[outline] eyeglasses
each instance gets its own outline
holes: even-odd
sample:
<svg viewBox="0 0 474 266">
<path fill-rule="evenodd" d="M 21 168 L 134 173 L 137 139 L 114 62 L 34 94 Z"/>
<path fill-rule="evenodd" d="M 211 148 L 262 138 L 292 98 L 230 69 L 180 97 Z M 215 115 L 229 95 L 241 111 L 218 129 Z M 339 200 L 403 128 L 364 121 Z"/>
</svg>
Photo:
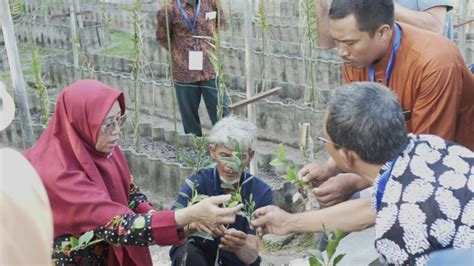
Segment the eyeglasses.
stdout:
<svg viewBox="0 0 474 266">
<path fill-rule="evenodd" d="M 317 139 L 324 145 L 328 143 L 332 144 L 337 147 L 340 147 L 340 145 L 333 142 L 325 138 L 321 137 L 318 136 Z"/>
<path fill-rule="evenodd" d="M 114 119 L 110 122 L 102 124 L 102 126 L 101 127 L 103 131 L 109 135 L 112 135 L 113 131 L 114 131 L 116 126 L 117 126 L 120 128 L 125 124 L 127 116 L 125 114 L 115 119 Z"/>
</svg>

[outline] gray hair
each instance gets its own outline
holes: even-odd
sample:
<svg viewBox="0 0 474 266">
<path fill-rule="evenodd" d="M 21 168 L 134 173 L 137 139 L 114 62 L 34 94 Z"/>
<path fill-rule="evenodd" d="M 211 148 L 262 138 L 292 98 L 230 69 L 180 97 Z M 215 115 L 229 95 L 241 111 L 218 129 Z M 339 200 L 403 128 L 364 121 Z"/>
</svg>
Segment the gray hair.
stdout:
<svg viewBox="0 0 474 266">
<path fill-rule="evenodd" d="M 247 149 L 254 149 L 255 142 L 256 136 L 256 127 L 251 123 L 240 119 L 235 116 L 231 115 L 224 118 L 218 121 L 213 127 L 208 137 L 210 144 L 220 144 L 230 149 L 234 149 L 235 141 L 239 143 L 242 150 Z"/>
<path fill-rule="evenodd" d="M 355 82 L 337 88 L 328 105 L 328 115 L 326 123 L 326 130 L 331 140 L 339 146 L 355 152 L 364 160 L 369 163 L 378 164 L 382 164 L 390 160 L 402 151 L 408 141 L 404 118 L 397 96 L 386 87 L 382 85 L 372 82 Z"/>
</svg>

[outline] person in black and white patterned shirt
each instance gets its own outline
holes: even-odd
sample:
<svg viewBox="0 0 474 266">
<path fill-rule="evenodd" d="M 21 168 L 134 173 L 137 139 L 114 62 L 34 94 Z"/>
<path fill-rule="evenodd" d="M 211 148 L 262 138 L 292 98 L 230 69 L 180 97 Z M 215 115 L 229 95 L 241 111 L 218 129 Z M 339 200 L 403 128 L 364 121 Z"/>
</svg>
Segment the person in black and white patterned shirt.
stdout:
<svg viewBox="0 0 474 266">
<path fill-rule="evenodd" d="M 298 232 L 321 232 L 323 223 L 331 230 L 337 228 L 347 231 L 358 231 L 375 223 L 375 247 L 384 263 L 399 265 L 425 265 L 431 251 L 448 248 L 466 249 L 474 246 L 474 152 L 462 146 L 433 135 L 419 135 L 407 134 L 402 110 L 395 95 L 385 86 L 370 82 L 359 82 L 342 86 L 336 90 L 328 106 L 325 117 L 324 137 L 318 137 L 325 145 L 330 156 L 343 171 L 361 175 L 373 184 L 373 197 L 347 201 L 328 208 L 305 213 L 289 214 L 274 206 L 265 207 L 255 211 L 258 218 L 251 223 L 259 233 L 284 234 Z M 466 261 L 468 265 L 473 265 L 474 261 Z"/>
</svg>

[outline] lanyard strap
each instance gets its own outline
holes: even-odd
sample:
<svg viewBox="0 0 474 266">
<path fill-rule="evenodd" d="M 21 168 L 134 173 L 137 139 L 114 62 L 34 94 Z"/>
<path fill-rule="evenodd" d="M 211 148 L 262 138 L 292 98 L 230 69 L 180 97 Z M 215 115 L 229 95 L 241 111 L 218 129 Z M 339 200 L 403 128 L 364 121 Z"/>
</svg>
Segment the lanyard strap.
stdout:
<svg viewBox="0 0 474 266">
<path fill-rule="evenodd" d="M 398 158 L 397 156 L 391 163 L 390 167 L 382 173 L 379 181 L 376 193 L 376 205 L 377 213 L 380 209 L 381 205 L 381 201 L 390 175 Z"/>
<path fill-rule="evenodd" d="M 191 31 L 194 36 L 195 31 L 195 27 L 196 27 L 200 11 L 202 0 L 199 0 L 198 3 L 197 7 L 195 10 L 194 19 L 192 23 L 186 12 L 184 7 L 181 2 L 181 0 L 176 0 L 177 3 L 181 13 L 188 27 Z"/>
<path fill-rule="evenodd" d="M 386 86 L 389 86 L 389 82 L 391 77 L 392 72 L 396 53 L 397 53 L 400 46 L 401 38 L 401 34 L 399 26 L 395 23 L 395 38 L 393 47 L 391 53 L 390 57 L 386 71 Z M 371 81 L 375 81 L 375 72 L 373 67 L 371 63 L 368 68 L 369 72 L 369 76 Z"/>
</svg>

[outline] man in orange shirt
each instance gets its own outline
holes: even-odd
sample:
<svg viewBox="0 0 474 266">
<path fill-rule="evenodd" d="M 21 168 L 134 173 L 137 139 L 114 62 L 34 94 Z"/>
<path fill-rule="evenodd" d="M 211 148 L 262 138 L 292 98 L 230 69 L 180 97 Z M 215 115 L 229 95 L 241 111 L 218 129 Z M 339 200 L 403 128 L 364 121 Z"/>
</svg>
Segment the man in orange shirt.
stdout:
<svg viewBox="0 0 474 266">
<path fill-rule="evenodd" d="M 394 5 L 392 0 L 334 0 L 329 11 L 329 25 L 331 35 L 335 42 L 338 52 L 344 63 L 343 69 L 344 83 L 372 80 L 386 85 L 398 96 L 405 114 L 407 130 L 417 134 L 432 134 L 454 141 L 474 150 L 474 77 L 467 68 L 459 51 L 455 44 L 440 35 L 416 28 L 412 26 L 394 21 Z M 306 181 L 311 181 L 318 186 L 313 192 L 320 203 L 327 206 L 336 204 L 351 197 L 353 193 L 369 186 L 361 177 L 351 174 L 344 174 L 330 158 L 324 165 L 310 164 L 300 170 L 299 177 Z"/>
</svg>

